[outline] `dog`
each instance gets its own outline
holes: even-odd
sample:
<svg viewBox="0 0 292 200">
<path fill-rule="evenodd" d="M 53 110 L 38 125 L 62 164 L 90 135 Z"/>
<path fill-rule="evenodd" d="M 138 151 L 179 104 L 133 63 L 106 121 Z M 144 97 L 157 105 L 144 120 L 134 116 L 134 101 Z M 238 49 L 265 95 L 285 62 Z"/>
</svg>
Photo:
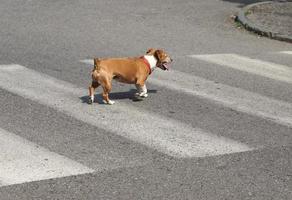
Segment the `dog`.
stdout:
<svg viewBox="0 0 292 200">
<path fill-rule="evenodd" d="M 135 84 L 137 91 L 136 96 L 139 97 L 145 98 L 148 96 L 147 92 L 147 88 L 145 84 L 148 77 L 157 67 L 163 70 L 168 70 L 171 62 L 173 61 L 170 57 L 164 50 L 160 49 L 156 49 L 150 48 L 146 53 L 146 55 L 140 57 L 126 58 L 108 58 L 104 59 L 94 58 L 94 67 L 91 74 L 92 78 L 92 82 L 89 88 L 89 104 L 92 104 L 94 101 L 94 93 L 96 88 L 101 85 L 103 89 L 102 98 L 103 96 L 103 103 L 111 105 L 115 103 L 115 102 L 109 99 L 109 94 L 111 90 L 112 86 L 112 79 L 124 83 Z"/>
</svg>

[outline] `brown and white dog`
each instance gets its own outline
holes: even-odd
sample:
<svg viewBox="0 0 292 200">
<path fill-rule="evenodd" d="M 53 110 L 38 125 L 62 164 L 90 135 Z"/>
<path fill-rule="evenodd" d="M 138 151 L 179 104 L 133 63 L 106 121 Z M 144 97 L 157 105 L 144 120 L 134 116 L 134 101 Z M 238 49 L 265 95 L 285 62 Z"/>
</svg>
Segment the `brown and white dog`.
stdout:
<svg viewBox="0 0 292 200">
<path fill-rule="evenodd" d="M 104 103 L 112 105 L 115 102 L 109 99 L 109 93 L 112 87 L 112 79 L 116 80 L 120 82 L 131 84 L 135 84 L 138 92 L 136 94 L 137 96 L 142 97 L 148 97 L 147 90 L 145 83 L 148 77 L 156 67 L 160 68 L 163 70 L 169 70 L 169 64 L 173 61 L 170 57 L 164 50 L 158 49 L 149 49 L 144 56 L 132 58 L 112 58 L 102 59 L 94 58 L 94 68 L 91 73 L 92 77 L 92 82 L 89 88 L 89 102 L 90 104 L 94 102 L 94 92 L 97 87 L 101 85 L 103 89 L 103 93 L 102 94 Z"/>
</svg>

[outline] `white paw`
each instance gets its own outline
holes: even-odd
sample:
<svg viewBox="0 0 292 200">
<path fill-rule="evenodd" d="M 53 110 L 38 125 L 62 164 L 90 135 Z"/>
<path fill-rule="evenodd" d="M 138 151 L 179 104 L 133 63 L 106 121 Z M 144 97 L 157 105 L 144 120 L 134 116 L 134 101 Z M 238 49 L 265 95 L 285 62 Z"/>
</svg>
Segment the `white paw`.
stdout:
<svg viewBox="0 0 292 200">
<path fill-rule="evenodd" d="M 135 93 L 135 96 L 147 98 L 145 97 L 148 97 L 148 94 L 146 93 Z"/>
<path fill-rule="evenodd" d="M 144 98 L 148 97 L 148 94 L 146 93 L 142 93 L 138 95 L 141 97 L 145 97 Z"/>
<path fill-rule="evenodd" d="M 116 102 L 115 101 L 109 100 L 108 104 L 111 105 L 112 105 Z"/>
<path fill-rule="evenodd" d="M 102 101 L 106 104 L 113 105 L 115 102 L 111 100 L 108 101 L 108 102 L 104 100 Z"/>
<path fill-rule="evenodd" d="M 91 104 L 94 102 L 94 96 L 90 96 L 92 97 L 89 97 L 89 99 L 88 103 Z"/>
</svg>

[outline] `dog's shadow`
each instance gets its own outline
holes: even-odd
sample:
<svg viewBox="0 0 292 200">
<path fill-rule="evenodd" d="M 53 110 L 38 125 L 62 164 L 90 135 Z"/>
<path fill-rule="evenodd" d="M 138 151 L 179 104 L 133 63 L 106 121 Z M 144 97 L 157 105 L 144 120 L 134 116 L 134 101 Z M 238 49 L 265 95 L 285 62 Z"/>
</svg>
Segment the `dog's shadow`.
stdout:
<svg viewBox="0 0 292 200">
<path fill-rule="evenodd" d="M 140 101 L 144 99 L 142 98 L 136 97 L 135 94 L 138 91 L 134 89 L 132 89 L 127 92 L 114 92 L 109 94 L 109 98 L 112 100 L 127 99 L 129 99 L 133 101 Z M 101 94 L 95 94 L 95 98 L 94 102 L 101 104 L 104 104 L 103 101 Z M 89 95 L 80 97 L 80 100 L 83 102 L 81 103 L 85 103 L 89 104 Z M 148 90 L 148 93 L 157 93 L 157 90 Z"/>
</svg>

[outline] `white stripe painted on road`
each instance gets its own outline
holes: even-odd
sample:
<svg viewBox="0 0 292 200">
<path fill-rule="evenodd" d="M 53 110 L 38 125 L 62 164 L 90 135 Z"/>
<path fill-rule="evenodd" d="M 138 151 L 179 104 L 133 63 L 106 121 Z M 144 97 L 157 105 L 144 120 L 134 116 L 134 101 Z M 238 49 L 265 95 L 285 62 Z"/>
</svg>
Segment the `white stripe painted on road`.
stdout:
<svg viewBox="0 0 292 200">
<path fill-rule="evenodd" d="M 208 133 L 200 129 L 194 128 L 187 124 L 170 119 L 164 117 L 156 114 L 138 110 L 134 107 L 120 102 L 113 106 L 103 105 L 88 105 L 80 101 L 79 97 L 87 94 L 87 90 L 79 88 L 71 84 L 34 71 L 19 65 L 0 65 L 0 87 L 24 97 L 59 110 L 79 120 L 109 131 L 145 145 L 172 156 L 181 157 L 201 157 L 253 150 L 253 148 L 234 140 Z"/>
<path fill-rule="evenodd" d="M 47 179 L 56 178 L 87 173 L 93 172 L 93 170 L 81 164 L 70 159 L 60 155 L 52 152 L 29 141 L 5 130 L 0 128 L 0 186 L 3 186 Z"/>
<path fill-rule="evenodd" d="M 190 55 L 189 57 L 195 58 L 201 60 L 219 65 L 229 67 L 238 70 L 250 73 L 269 78 L 276 80 L 285 82 L 290 83 L 292 83 L 292 68 L 287 66 L 273 63 L 241 56 L 234 54 L 207 54 L 205 55 Z"/>
<path fill-rule="evenodd" d="M 93 67 L 94 63 L 92 59 L 83 59 L 85 60 L 81 60 L 79 61 L 88 65 L 92 65 Z"/>
<path fill-rule="evenodd" d="M 285 54 L 292 55 L 292 51 L 282 51 L 278 53 Z"/>
<path fill-rule="evenodd" d="M 191 95 L 197 96 L 208 99 L 216 103 L 224 105 L 238 111 L 257 116 L 262 118 L 267 119 L 286 126 L 292 127 L 292 105 L 286 102 L 274 99 L 255 93 L 244 90 L 239 88 L 235 88 L 224 84 L 216 83 L 213 81 L 207 80 L 197 76 L 191 75 L 181 72 L 174 70 L 170 70 L 166 72 L 160 70 L 156 70 L 149 78 L 149 82 L 172 90 L 176 90 L 179 92 L 184 92 Z M 91 60 L 82 60 L 81 62 L 88 64 L 92 64 L 94 62 Z"/>
<path fill-rule="evenodd" d="M 191 76 L 187 74 L 176 71 L 172 71 L 171 73 L 167 75 L 162 73 L 161 72 L 157 73 L 157 78 L 151 79 L 151 82 L 158 85 L 183 92 L 200 97 L 205 98 L 231 108 L 238 111 L 257 116 L 267 119 L 286 126 L 292 127 L 292 105 L 286 102 L 280 101 L 238 88 L 236 88 L 226 85 L 218 83 L 195 76 Z"/>
</svg>

